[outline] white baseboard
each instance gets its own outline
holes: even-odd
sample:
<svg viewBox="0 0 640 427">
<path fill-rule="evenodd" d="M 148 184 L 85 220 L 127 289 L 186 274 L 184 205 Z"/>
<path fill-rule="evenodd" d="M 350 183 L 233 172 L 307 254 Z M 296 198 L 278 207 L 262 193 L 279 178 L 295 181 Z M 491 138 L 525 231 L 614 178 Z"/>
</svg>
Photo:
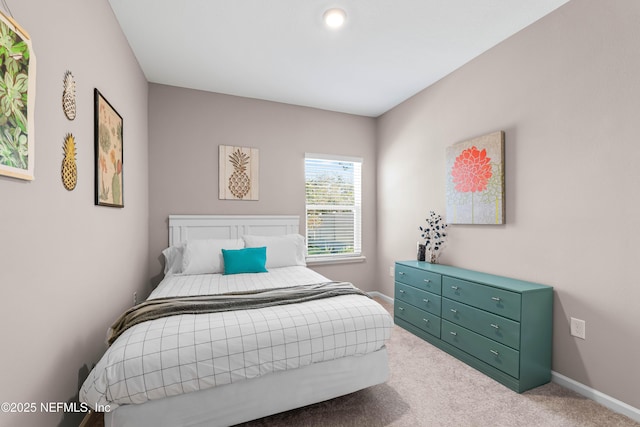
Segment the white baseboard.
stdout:
<svg viewBox="0 0 640 427">
<path fill-rule="evenodd" d="M 394 303 L 394 299 L 386 295 L 376 291 L 368 292 L 368 294 L 372 297 L 377 297 L 381 299 L 390 304 L 392 304 Z"/>
<path fill-rule="evenodd" d="M 552 370 L 552 381 L 557 384 L 573 391 L 606 407 L 617 413 L 627 416 L 635 421 L 640 422 L 640 409 L 634 407 L 585 385 Z M 377 297 L 391 304 L 394 304 L 394 299 L 386 295 L 376 291 L 368 292 L 371 297 Z"/>
<path fill-rule="evenodd" d="M 605 394 L 554 371 L 552 371 L 552 381 L 557 384 L 576 392 L 581 395 L 594 401 L 610 409 L 615 412 L 619 413 L 628 417 L 640 423 L 640 409 L 634 407 Z"/>
</svg>

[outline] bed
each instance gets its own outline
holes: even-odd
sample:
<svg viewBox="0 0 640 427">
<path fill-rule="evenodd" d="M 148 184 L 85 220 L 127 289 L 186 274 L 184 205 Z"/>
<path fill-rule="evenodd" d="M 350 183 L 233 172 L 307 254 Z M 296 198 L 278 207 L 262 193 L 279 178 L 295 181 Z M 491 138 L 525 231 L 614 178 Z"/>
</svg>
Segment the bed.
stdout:
<svg viewBox="0 0 640 427">
<path fill-rule="evenodd" d="M 163 253 L 166 261 L 164 278 L 146 301 L 122 315 L 129 320 L 143 312 L 139 306 L 186 303 L 201 299 L 216 306 L 212 312 L 180 311 L 172 316 L 147 319 L 144 314 L 123 331 L 116 327 L 110 329 L 112 344 L 90 373 L 80 391 L 80 400 L 90 406 L 105 408 L 105 427 L 150 426 L 228 426 L 330 399 L 385 382 L 389 375 L 386 343 L 393 327 L 393 320 L 384 308 L 348 283 L 333 282 L 305 266 L 304 239 L 299 234 L 298 216 L 258 216 L 170 215 L 169 220 L 169 246 Z M 215 252 L 217 257 L 203 256 Z"/>
</svg>

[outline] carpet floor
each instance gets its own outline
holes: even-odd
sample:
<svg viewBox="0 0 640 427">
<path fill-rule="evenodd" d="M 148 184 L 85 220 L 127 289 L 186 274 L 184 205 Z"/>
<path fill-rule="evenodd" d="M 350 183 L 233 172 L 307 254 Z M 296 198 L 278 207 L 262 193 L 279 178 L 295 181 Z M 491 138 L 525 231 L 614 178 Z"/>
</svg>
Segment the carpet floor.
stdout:
<svg viewBox="0 0 640 427">
<path fill-rule="evenodd" d="M 402 427 L 477 427 L 486 426 L 503 427 L 640 427 L 638 423 L 572 391 L 553 383 L 547 384 L 521 394 L 516 393 L 419 338 L 396 326 L 388 345 L 390 372 L 390 379 L 385 383 L 338 398 L 241 424 L 237 427 L 381 427 L 385 426 Z M 393 312 L 393 306 L 377 299 L 388 311 Z"/>
<path fill-rule="evenodd" d="M 553 382 L 520 394 L 514 392 L 460 361 L 401 328 L 396 325 L 388 346 L 390 369 L 390 379 L 385 383 L 349 395 L 242 424 L 241 427 L 289 427 L 294 426 L 317 427 L 381 427 L 385 426 L 404 427 L 474 426 L 517 427 L 610 427 L 640 427 L 636 422 Z M 377 299 L 388 311 L 393 312 L 393 306 Z"/>
</svg>

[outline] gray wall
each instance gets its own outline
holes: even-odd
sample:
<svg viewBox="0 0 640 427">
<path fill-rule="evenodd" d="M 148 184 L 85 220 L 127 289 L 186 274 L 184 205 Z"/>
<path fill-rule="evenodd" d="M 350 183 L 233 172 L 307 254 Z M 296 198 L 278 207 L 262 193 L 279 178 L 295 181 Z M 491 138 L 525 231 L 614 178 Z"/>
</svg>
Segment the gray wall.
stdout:
<svg viewBox="0 0 640 427">
<path fill-rule="evenodd" d="M 90 366 L 103 354 L 106 328 L 121 311 L 131 305 L 133 291 L 144 292 L 148 279 L 148 182 L 147 83 L 106 0 L 87 1 L 81 0 L 22 0 L 8 2 L 17 21 L 30 33 L 37 59 L 37 81 L 35 123 L 35 181 L 27 182 L 0 176 L 0 330 L 2 350 L 0 354 L 0 402 L 65 402 L 73 399 Z M 94 207 L 93 88 L 98 87 L 124 118 L 124 209 Z M 0 426 L 77 426 L 81 417 L 62 413 L 0 414 Z M 76 136 L 79 183 L 73 192 L 65 191 L 60 178 L 63 138 L 69 131 Z M 60 108 L 65 70 L 72 70 L 77 82 L 77 118 L 69 122 Z"/>
<path fill-rule="evenodd" d="M 351 281 L 367 291 L 375 289 L 376 230 L 375 119 L 308 108 L 155 84 L 151 84 L 149 90 L 150 166 L 150 267 L 155 285 L 163 269 L 158 255 L 168 244 L 167 219 L 169 214 L 292 214 L 301 216 L 301 232 L 304 233 L 305 198 L 304 177 L 304 153 L 308 152 L 363 157 L 363 252 L 367 259 L 364 263 L 313 267 L 319 272 L 333 279 Z M 218 199 L 218 145 L 254 147 L 259 149 L 260 192 L 258 201 L 231 201 Z"/>
<path fill-rule="evenodd" d="M 547 284 L 555 287 L 553 370 L 633 406 L 639 409 L 640 359 L 640 288 L 637 274 L 640 206 L 637 188 L 640 178 L 638 137 L 640 133 L 640 57 L 637 50 L 640 37 L 640 3 L 635 0 L 599 1 L 572 1 L 379 118 L 378 180 L 379 286 L 382 292 L 393 295 L 393 281 L 388 274 L 389 266 L 397 259 L 413 259 L 419 227 L 430 209 L 444 214 L 445 198 L 444 148 L 454 143 L 501 129 L 506 132 L 506 226 L 450 226 L 450 240 L 440 262 Z M 586 341 L 570 336 L 569 316 L 586 320 Z"/>
</svg>

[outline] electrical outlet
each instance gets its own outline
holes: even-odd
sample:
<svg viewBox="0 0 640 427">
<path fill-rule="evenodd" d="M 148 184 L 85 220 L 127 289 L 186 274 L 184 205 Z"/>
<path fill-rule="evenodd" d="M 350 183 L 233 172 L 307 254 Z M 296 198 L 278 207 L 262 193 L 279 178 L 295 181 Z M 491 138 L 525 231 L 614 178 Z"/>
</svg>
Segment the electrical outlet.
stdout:
<svg viewBox="0 0 640 427">
<path fill-rule="evenodd" d="M 571 317 L 570 320 L 571 331 L 571 335 L 582 339 L 586 339 L 586 323 L 584 320 L 578 319 Z"/>
<path fill-rule="evenodd" d="M 389 269 L 389 275 L 390 277 L 394 277 L 395 272 L 394 271 L 394 266 L 390 266 Z"/>
<path fill-rule="evenodd" d="M 137 305 L 137 292 L 134 292 L 133 295 L 133 304 L 134 306 Z"/>
</svg>

